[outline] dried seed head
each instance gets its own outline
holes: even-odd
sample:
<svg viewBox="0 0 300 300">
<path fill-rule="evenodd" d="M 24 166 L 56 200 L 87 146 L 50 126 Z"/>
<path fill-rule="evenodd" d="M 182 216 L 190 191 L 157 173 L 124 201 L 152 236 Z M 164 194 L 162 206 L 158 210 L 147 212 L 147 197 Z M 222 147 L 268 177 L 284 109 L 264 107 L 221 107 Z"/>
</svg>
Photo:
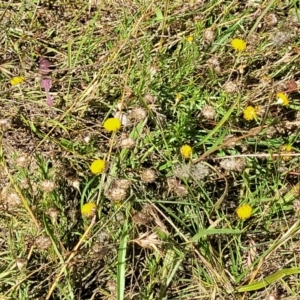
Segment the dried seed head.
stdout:
<svg viewBox="0 0 300 300">
<path fill-rule="evenodd" d="M 190 169 L 191 169 L 190 165 L 182 164 L 184 165 L 179 165 L 175 166 L 173 173 L 176 177 L 181 179 L 186 180 L 190 177 Z"/>
<path fill-rule="evenodd" d="M 48 180 L 44 180 L 46 181 L 42 181 L 40 184 L 40 187 L 43 192 L 48 193 L 52 192 L 56 187 L 56 184 L 52 181 Z"/>
<path fill-rule="evenodd" d="M 199 164 L 192 165 L 190 169 L 190 174 L 192 178 L 193 179 L 198 182 L 199 181 L 200 181 L 206 177 L 207 177 L 211 174 L 211 170 L 208 167 L 208 166 L 202 163 L 197 163 Z"/>
<path fill-rule="evenodd" d="M 275 294 L 271 294 L 267 296 L 266 300 L 279 300 L 278 296 Z"/>
<path fill-rule="evenodd" d="M 156 65 L 152 64 L 149 69 L 150 76 L 151 80 L 159 71 L 159 67 Z"/>
<path fill-rule="evenodd" d="M 128 190 L 131 185 L 132 185 L 132 181 L 127 179 L 115 179 L 114 184 L 114 185 L 116 188 L 120 188 L 126 190 Z"/>
<path fill-rule="evenodd" d="M 5 200 L 5 204 L 6 204 L 8 208 L 13 208 L 21 205 L 21 200 L 18 194 L 14 192 L 9 192 L 11 193 L 8 193 L 4 199 Z"/>
<path fill-rule="evenodd" d="M 27 259 L 20 258 L 16 258 L 16 264 L 19 270 L 21 270 L 25 267 L 27 263 Z"/>
<path fill-rule="evenodd" d="M 130 138 L 127 138 L 121 139 L 120 143 L 120 147 L 123 149 L 131 149 L 135 146 L 135 142 L 134 139 L 133 139 L 129 137 Z"/>
<path fill-rule="evenodd" d="M 46 212 L 46 214 L 53 220 L 51 221 L 57 222 L 57 220 L 60 214 L 60 211 L 58 209 L 54 208 L 49 208 Z"/>
<path fill-rule="evenodd" d="M 144 182 L 150 183 L 155 181 L 157 177 L 156 172 L 152 169 L 145 169 L 141 172 L 140 177 L 141 175 L 141 180 Z"/>
<path fill-rule="evenodd" d="M 119 202 L 123 201 L 126 198 L 127 192 L 125 189 L 117 187 L 114 187 L 105 192 L 105 195 L 109 200 Z"/>
<path fill-rule="evenodd" d="M 278 22 L 277 16 L 273 13 L 270 13 L 266 15 L 264 19 L 266 23 L 269 27 L 274 27 Z"/>
<path fill-rule="evenodd" d="M 24 168 L 28 166 L 29 165 L 30 159 L 25 153 L 24 155 L 20 155 L 16 160 L 15 162 L 17 167 L 22 168 Z"/>
<path fill-rule="evenodd" d="M 178 195 L 176 196 L 182 197 L 188 195 L 188 189 L 183 185 L 181 184 L 177 186 L 174 188 L 174 192 Z"/>
<path fill-rule="evenodd" d="M 291 38 L 291 34 L 292 33 L 279 31 L 273 36 L 272 41 L 275 46 L 280 46 L 288 42 Z"/>
<path fill-rule="evenodd" d="M 211 57 L 211 58 L 207 60 L 207 63 L 210 68 L 214 70 L 217 74 L 221 73 L 220 63 L 219 62 L 218 58 L 214 57 Z"/>
<path fill-rule="evenodd" d="M 298 199 L 299 200 L 295 200 L 293 204 L 294 211 L 298 214 L 300 214 L 300 200 Z"/>
<path fill-rule="evenodd" d="M 175 187 L 179 185 L 179 181 L 174 177 L 169 177 L 171 178 L 167 178 L 167 183 L 169 190 L 173 190 Z"/>
<path fill-rule="evenodd" d="M 130 113 L 130 118 L 135 121 L 140 121 L 145 119 L 147 115 L 147 113 L 144 108 L 138 107 L 134 108 Z"/>
<path fill-rule="evenodd" d="M 48 236 L 42 235 L 40 236 L 35 239 L 35 243 L 36 247 L 40 250 L 47 250 L 51 245 L 51 240 Z"/>
<path fill-rule="evenodd" d="M 232 93 L 234 93 L 238 91 L 238 87 L 237 84 L 231 81 L 230 81 L 226 83 L 225 83 L 223 87 L 225 92 L 229 94 Z"/>
<path fill-rule="evenodd" d="M 209 43 L 212 43 L 215 39 L 215 31 L 210 28 L 209 28 L 205 30 L 204 29 L 203 36 L 204 40 Z"/>
<path fill-rule="evenodd" d="M 123 113 L 119 111 L 114 114 L 114 118 L 116 118 L 120 120 L 122 125 L 122 126 L 127 127 L 125 126 L 130 126 L 131 124 L 129 117 L 128 118 L 127 114 Z"/>
<path fill-rule="evenodd" d="M 242 171 L 246 166 L 246 164 L 245 159 L 241 158 L 237 159 L 233 158 L 227 158 L 229 159 L 225 159 L 220 162 L 220 166 L 225 170 L 230 171 Z"/>
<path fill-rule="evenodd" d="M 201 112 L 202 112 L 203 117 L 208 120 L 212 120 L 214 119 L 216 114 L 215 110 L 212 106 L 208 105 L 207 105 L 203 107 Z"/>
<path fill-rule="evenodd" d="M 145 94 L 143 97 L 144 101 L 148 104 L 152 104 L 156 102 L 157 99 L 158 98 L 150 94 Z"/>
<path fill-rule="evenodd" d="M 0 119 L 0 129 L 3 131 L 9 129 L 11 126 L 11 124 L 9 120 L 7 119 Z"/>
</svg>

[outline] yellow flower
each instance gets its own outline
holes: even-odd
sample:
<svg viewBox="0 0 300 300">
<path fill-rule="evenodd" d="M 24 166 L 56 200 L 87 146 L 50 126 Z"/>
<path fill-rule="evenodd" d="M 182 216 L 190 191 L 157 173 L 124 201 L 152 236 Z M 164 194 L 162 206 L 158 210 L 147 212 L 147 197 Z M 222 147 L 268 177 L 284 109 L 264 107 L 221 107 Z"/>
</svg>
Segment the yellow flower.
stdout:
<svg viewBox="0 0 300 300">
<path fill-rule="evenodd" d="M 246 46 L 246 42 L 245 41 L 241 39 L 236 38 L 231 41 L 231 46 L 237 51 L 241 51 L 245 50 Z"/>
<path fill-rule="evenodd" d="M 10 83 L 12 86 L 20 84 L 24 82 L 25 78 L 21 76 L 22 77 L 13 77 L 10 81 Z"/>
<path fill-rule="evenodd" d="M 239 206 L 236 211 L 238 218 L 242 220 L 246 220 L 246 219 L 250 218 L 253 210 L 251 206 L 248 204 L 243 204 Z"/>
<path fill-rule="evenodd" d="M 257 110 L 259 109 L 252 107 L 254 106 L 247 106 L 245 110 L 243 112 L 243 116 L 245 120 L 250 121 L 256 118 L 257 116 Z"/>
<path fill-rule="evenodd" d="M 90 203 L 92 202 L 84 204 L 81 208 L 81 212 L 82 216 L 87 217 L 91 217 L 95 215 L 97 209 L 97 205 L 94 203 Z"/>
<path fill-rule="evenodd" d="M 289 100 L 287 96 L 285 95 L 287 94 L 281 93 L 277 93 L 276 96 L 277 96 L 278 104 L 280 104 L 284 106 L 288 106 L 289 102 Z"/>
<path fill-rule="evenodd" d="M 186 39 L 188 43 L 192 43 L 194 39 L 192 35 L 191 35 L 187 37 L 186 38 Z"/>
<path fill-rule="evenodd" d="M 101 174 L 105 169 L 105 165 L 106 167 L 105 161 L 101 159 L 96 159 L 98 160 L 94 160 L 90 166 L 90 169 L 93 174 Z"/>
<path fill-rule="evenodd" d="M 184 158 L 190 158 L 190 157 L 192 153 L 192 148 L 188 145 L 184 145 L 180 148 L 180 152 Z"/>
<path fill-rule="evenodd" d="M 106 130 L 110 132 L 111 132 L 114 131 L 112 132 L 118 131 L 121 127 L 121 121 L 117 118 L 110 118 L 106 120 L 103 125 Z"/>
<path fill-rule="evenodd" d="M 284 145 L 283 144 L 280 148 L 280 151 L 285 154 L 291 153 L 292 151 L 292 146 L 288 144 Z M 285 156 L 282 156 L 282 159 L 285 161 L 287 161 L 291 159 L 292 157 L 287 155 L 283 155 Z"/>
</svg>

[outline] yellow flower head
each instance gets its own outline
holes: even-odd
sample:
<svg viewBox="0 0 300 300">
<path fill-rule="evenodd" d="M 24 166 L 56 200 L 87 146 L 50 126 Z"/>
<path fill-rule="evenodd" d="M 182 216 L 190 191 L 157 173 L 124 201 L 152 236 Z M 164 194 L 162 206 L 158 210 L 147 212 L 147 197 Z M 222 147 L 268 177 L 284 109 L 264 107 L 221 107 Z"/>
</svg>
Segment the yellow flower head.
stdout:
<svg viewBox="0 0 300 300">
<path fill-rule="evenodd" d="M 97 209 L 97 205 L 94 203 L 89 202 L 89 203 L 84 204 L 81 208 L 81 212 L 82 216 L 87 217 L 91 217 L 95 215 Z"/>
<path fill-rule="evenodd" d="M 241 39 L 236 38 L 231 41 L 231 46 L 237 51 L 241 51 L 245 50 L 246 46 L 246 42 L 245 41 Z"/>
<path fill-rule="evenodd" d="M 236 211 L 238 218 L 242 220 L 246 220 L 246 219 L 250 218 L 253 210 L 251 206 L 248 204 L 243 204 L 239 206 Z"/>
<path fill-rule="evenodd" d="M 250 121 L 251 121 L 257 117 L 257 110 L 259 109 L 252 107 L 254 106 L 247 106 L 245 110 L 243 112 L 243 116 L 245 120 Z"/>
<path fill-rule="evenodd" d="M 20 84 L 24 82 L 25 78 L 23 77 L 13 77 L 10 81 L 10 83 L 12 86 Z"/>
<path fill-rule="evenodd" d="M 288 144 L 284 145 L 283 144 L 280 148 L 280 151 L 285 154 L 291 153 L 292 151 L 292 146 Z M 291 159 L 292 157 L 287 155 L 283 155 L 285 156 L 282 156 L 282 159 L 285 161 L 287 161 Z"/>
<path fill-rule="evenodd" d="M 101 159 L 96 159 L 98 160 L 94 160 L 90 166 L 90 169 L 93 174 L 100 174 L 104 171 L 106 166 L 105 161 Z"/>
<path fill-rule="evenodd" d="M 188 145 L 184 145 L 180 148 L 180 152 L 184 158 L 190 158 L 192 154 L 192 148 Z"/>
<path fill-rule="evenodd" d="M 109 132 L 113 132 L 118 131 L 121 127 L 121 121 L 117 118 L 110 118 L 106 120 L 103 125 L 105 129 Z"/>
<path fill-rule="evenodd" d="M 278 93 L 276 94 L 277 98 L 278 104 L 280 104 L 284 106 L 288 106 L 289 102 L 289 100 L 287 96 L 285 95 L 287 94 L 282 93 Z"/>
<path fill-rule="evenodd" d="M 191 35 L 187 37 L 186 38 L 186 39 L 188 43 L 192 43 L 194 39 L 192 35 Z"/>
</svg>

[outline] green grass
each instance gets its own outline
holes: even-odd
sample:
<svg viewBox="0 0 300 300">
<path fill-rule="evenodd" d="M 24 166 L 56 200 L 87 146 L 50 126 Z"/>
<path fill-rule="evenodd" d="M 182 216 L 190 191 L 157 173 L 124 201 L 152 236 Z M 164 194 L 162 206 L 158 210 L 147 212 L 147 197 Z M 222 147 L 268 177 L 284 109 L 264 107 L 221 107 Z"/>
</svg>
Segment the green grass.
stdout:
<svg viewBox="0 0 300 300">
<path fill-rule="evenodd" d="M 0 229 L 0 299 L 162 299 L 267 299 L 272 294 L 284 299 L 297 299 L 300 292 L 299 282 L 299 109 L 299 4 L 295 1 L 125 1 L 19 1 L 0 3 Z M 55 104 L 48 108 L 38 68 L 39 57 L 46 57 L 52 62 L 52 87 L 50 92 Z M 105 132 L 103 122 L 117 113 L 122 113 L 124 124 L 116 133 Z M 101 174 L 93 175 L 88 167 L 94 159 L 106 160 L 106 169 Z M 238 218 L 236 208 L 247 202 L 253 209 L 251 217 L 245 221 Z M 246 40 L 247 48 L 239 53 L 230 46 L 234 37 Z M 260 107 L 255 119 L 247 122 L 243 113 L 247 106 Z M 95 213 L 85 217 L 80 210 L 88 201 L 98 205 Z M 179 149 L 187 143 L 194 149 L 191 159 L 183 158 Z M 277 103 L 276 92 L 286 93 L 290 105 L 284 106 Z M 10 80 L 16 76 L 25 76 L 25 83 L 11 86 Z M 127 138 L 134 142 L 131 148 L 123 148 Z M 292 145 L 292 151 L 283 150 L 284 145 Z"/>
</svg>

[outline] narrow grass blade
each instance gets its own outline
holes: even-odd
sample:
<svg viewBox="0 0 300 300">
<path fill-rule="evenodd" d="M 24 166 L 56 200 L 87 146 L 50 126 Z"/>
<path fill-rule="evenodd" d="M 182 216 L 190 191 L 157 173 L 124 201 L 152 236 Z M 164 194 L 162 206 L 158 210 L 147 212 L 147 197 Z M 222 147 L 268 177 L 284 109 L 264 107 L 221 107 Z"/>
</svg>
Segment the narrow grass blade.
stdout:
<svg viewBox="0 0 300 300">
<path fill-rule="evenodd" d="M 288 269 L 283 269 L 278 271 L 273 274 L 268 276 L 262 280 L 246 285 L 240 287 L 237 291 L 240 292 L 246 292 L 258 290 L 266 287 L 273 283 L 278 281 L 286 276 L 290 275 L 299 274 L 300 272 L 300 268 L 292 268 Z"/>
<path fill-rule="evenodd" d="M 128 233 L 127 235 L 128 229 L 128 223 L 127 220 L 124 224 L 122 236 L 119 247 L 118 253 L 118 257 L 117 278 L 117 298 L 118 300 L 122 300 L 124 299 L 125 281 L 126 257 L 126 253 L 128 240 Z"/>
</svg>

